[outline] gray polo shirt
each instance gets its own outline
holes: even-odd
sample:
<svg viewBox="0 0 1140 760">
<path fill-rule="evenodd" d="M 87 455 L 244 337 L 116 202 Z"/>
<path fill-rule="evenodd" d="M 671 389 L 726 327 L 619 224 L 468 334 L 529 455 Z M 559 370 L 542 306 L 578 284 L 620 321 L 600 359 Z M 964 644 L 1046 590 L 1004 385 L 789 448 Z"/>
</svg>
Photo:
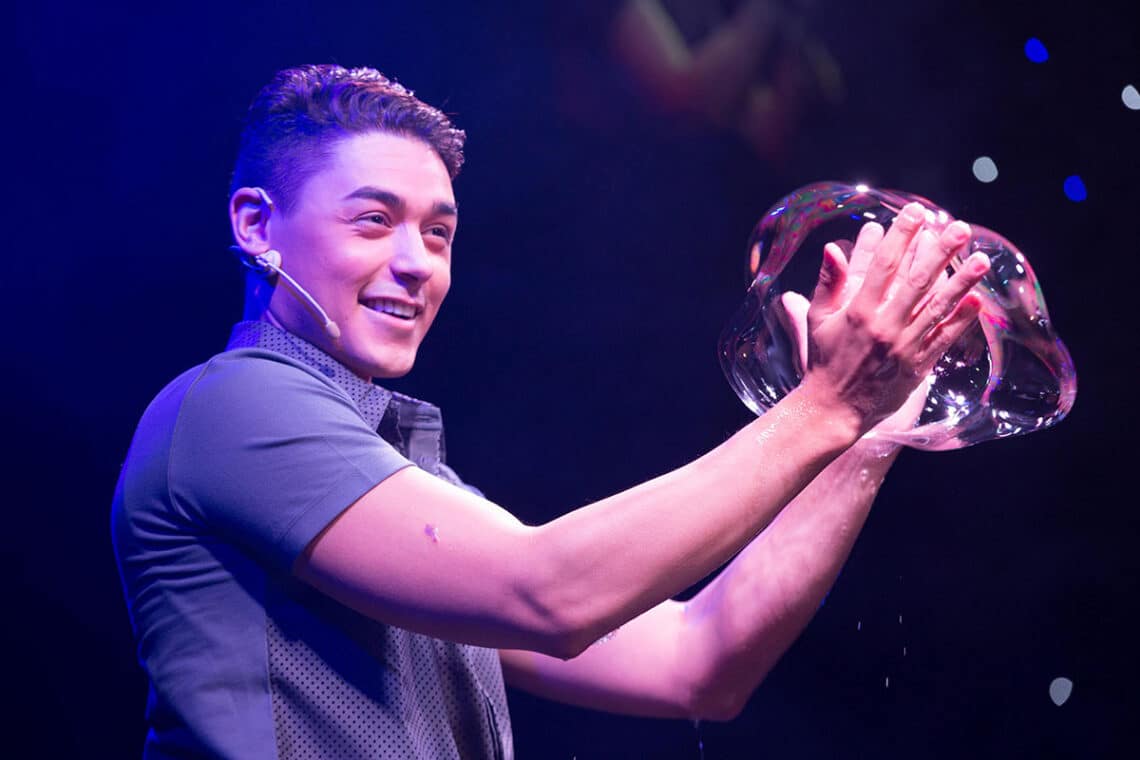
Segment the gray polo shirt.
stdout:
<svg viewBox="0 0 1140 760">
<path fill-rule="evenodd" d="M 291 566 L 308 544 L 346 508 L 390 474 L 413 464 L 453 483 L 463 485 L 443 461 L 442 427 L 438 408 L 365 382 L 315 346 L 266 323 L 247 322 L 236 325 L 227 351 L 180 376 L 157 396 L 142 416 L 116 488 L 112 512 L 112 537 L 142 666 L 150 680 L 146 758 L 512 758 L 510 723 L 497 651 L 438 640 L 372 621 L 291 578 Z"/>
</svg>

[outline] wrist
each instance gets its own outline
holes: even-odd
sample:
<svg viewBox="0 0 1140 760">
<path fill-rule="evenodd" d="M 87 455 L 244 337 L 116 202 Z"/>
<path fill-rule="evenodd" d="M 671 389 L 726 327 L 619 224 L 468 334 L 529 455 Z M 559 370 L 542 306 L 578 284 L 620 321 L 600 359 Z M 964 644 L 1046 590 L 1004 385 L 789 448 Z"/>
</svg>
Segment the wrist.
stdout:
<svg viewBox="0 0 1140 760">
<path fill-rule="evenodd" d="M 820 429 L 842 441 L 845 449 L 856 444 L 871 427 L 871 423 L 859 409 L 844 401 L 825 384 L 816 381 L 809 375 L 794 389 L 788 395 L 786 399 L 802 406 L 814 418 L 812 425 L 818 424 Z"/>
</svg>

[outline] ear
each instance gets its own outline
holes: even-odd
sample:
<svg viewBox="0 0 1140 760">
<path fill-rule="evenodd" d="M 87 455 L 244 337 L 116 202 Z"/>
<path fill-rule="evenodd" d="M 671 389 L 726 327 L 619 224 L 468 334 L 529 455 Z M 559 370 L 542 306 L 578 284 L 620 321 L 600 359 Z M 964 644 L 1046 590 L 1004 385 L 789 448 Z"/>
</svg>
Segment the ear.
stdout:
<svg viewBox="0 0 1140 760">
<path fill-rule="evenodd" d="M 272 207 L 267 195 L 259 188 L 243 187 L 236 190 L 230 198 L 229 209 L 232 231 L 236 244 L 249 253 L 257 255 L 263 253 L 271 248 L 269 241 L 269 221 L 272 214 Z"/>
</svg>

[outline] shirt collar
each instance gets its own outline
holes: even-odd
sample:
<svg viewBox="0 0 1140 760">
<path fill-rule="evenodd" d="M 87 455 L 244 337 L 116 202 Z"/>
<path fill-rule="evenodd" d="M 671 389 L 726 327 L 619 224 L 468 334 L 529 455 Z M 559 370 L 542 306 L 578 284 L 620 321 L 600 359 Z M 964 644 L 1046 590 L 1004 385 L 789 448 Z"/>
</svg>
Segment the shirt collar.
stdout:
<svg viewBox="0 0 1140 760">
<path fill-rule="evenodd" d="M 235 323 L 226 350 L 242 348 L 260 348 L 280 353 L 315 369 L 344 390 L 355 403 L 363 418 L 373 429 L 379 429 L 386 412 L 396 432 L 403 437 L 410 430 L 439 431 L 442 427 L 439 408 L 431 404 L 402 394 L 390 391 L 358 376 L 326 352 L 298 336 L 269 323 L 260 321 L 244 321 Z"/>
</svg>

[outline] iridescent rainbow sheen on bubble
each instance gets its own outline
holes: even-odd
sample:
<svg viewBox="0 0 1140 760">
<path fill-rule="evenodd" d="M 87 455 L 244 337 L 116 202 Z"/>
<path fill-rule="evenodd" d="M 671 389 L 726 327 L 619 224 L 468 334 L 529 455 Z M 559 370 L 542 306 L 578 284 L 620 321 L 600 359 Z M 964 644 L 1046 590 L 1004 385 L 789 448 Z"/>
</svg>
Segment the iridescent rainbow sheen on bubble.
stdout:
<svg viewBox="0 0 1140 760">
<path fill-rule="evenodd" d="M 938 361 L 929 377 L 930 389 L 922 412 L 910 430 L 889 433 L 875 431 L 872 435 L 923 450 L 952 450 L 988 440 L 1028 433 L 1055 425 L 1071 410 L 1076 394 L 1076 373 L 1067 348 L 1053 330 L 1041 288 L 1027 259 L 1006 237 L 971 222 L 972 237 L 964 254 L 951 260 L 947 273 L 953 273 L 974 250 L 988 254 L 992 268 L 975 290 L 983 302 L 978 320 Z M 926 227 L 938 234 L 955 218 L 927 199 L 911 194 L 827 181 L 803 187 L 780 200 L 760 219 L 748 242 L 749 270 L 752 280 L 744 302 L 725 327 L 718 346 L 721 365 L 733 389 L 750 409 L 760 415 L 801 382 L 803 371 L 780 296 L 789 289 L 808 294 L 818 270 L 824 242 L 837 241 L 847 254 L 862 224 L 874 220 L 887 228 L 905 204 L 916 200 L 928 208 Z M 814 260 L 796 284 L 789 281 L 787 269 L 801 249 L 809 251 L 798 257 Z"/>
</svg>

